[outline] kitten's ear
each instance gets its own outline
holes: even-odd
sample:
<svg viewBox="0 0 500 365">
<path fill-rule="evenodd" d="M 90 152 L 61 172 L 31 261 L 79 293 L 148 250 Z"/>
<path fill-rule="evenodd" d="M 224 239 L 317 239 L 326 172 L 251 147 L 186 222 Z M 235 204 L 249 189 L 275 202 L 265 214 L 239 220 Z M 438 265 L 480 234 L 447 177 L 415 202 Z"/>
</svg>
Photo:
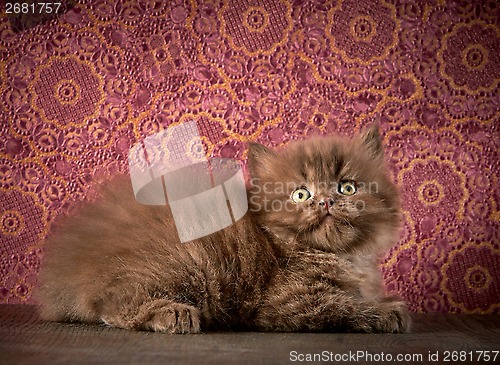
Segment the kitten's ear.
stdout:
<svg viewBox="0 0 500 365">
<path fill-rule="evenodd" d="M 379 131 L 379 128 L 377 124 L 373 124 L 362 132 L 362 140 L 364 145 L 376 156 L 383 155 L 383 148 L 381 138 Z"/>
<path fill-rule="evenodd" d="M 261 171 L 266 169 L 270 160 L 276 157 L 276 153 L 270 149 L 258 143 L 250 142 L 248 152 L 248 164 L 250 175 L 254 176 L 258 175 Z"/>
</svg>

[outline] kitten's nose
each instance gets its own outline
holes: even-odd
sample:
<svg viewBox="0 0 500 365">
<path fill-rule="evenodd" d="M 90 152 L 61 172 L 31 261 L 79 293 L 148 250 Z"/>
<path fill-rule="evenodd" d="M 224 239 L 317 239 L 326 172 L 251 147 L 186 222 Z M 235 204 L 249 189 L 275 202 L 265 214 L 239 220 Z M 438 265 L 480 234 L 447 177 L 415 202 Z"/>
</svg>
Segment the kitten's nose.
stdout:
<svg viewBox="0 0 500 365">
<path fill-rule="evenodd" d="M 334 203 L 334 200 L 331 198 L 327 198 L 329 199 L 323 199 L 318 203 L 320 207 L 320 208 L 325 209 L 328 211 L 330 207 L 332 207 Z"/>
</svg>

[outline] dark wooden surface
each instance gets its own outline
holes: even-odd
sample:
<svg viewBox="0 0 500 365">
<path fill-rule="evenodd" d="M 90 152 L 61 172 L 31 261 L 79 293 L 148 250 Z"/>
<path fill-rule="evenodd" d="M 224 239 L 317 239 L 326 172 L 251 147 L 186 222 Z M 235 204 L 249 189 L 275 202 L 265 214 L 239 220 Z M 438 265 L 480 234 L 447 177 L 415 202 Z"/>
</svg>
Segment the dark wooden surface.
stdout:
<svg viewBox="0 0 500 365">
<path fill-rule="evenodd" d="M 38 317 L 34 306 L 22 305 L 0 305 L 0 364 L 211 364 L 280 364 L 291 363 L 304 364 L 313 362 L 299 361 L 299 355 L 316 354 L 323 355 L 326 363 L 336 364 L 335 357 L 344 354 L 344 358 L 359 351 L 373 355 L 371 362 L 361 361 L 367 359 L 350 357 L 361 363 L 388 363 L 388 353 L 392 356 L 393 363 L 431 364 L 482 363 L 500 363 L 500 353 L 494 362 L 477 361 L 481 351 L 500 351 L 500 315 L 415 314 L 413 331 L 409 334 L 275 333 L 207 333 L 196 335 L 173 335 L 122 330 L 103 326 L 68 323 L 50 323 L 41 321 Z M 395 362 L 397 354 L 422 355 L 422 360 Z M 446 351 L 463 351 L 454 354 L 467 356 L 468 361 L 452 361 L 453 352 L 449 354 L 449 362 L 445 362 Z M 438 355 L 439 362 L 429 361 L 429 354 Z M 494 357 L 494 352 L 489 352 L 490 357 Z"/>
</svg>

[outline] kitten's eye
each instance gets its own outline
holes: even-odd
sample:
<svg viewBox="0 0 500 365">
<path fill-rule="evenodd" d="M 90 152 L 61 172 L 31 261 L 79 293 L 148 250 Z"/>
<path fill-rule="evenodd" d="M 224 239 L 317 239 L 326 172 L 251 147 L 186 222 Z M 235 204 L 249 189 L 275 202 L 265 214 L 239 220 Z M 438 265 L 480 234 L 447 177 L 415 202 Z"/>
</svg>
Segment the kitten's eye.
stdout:
<svg viewBox="0 0 500 365">
<path fill-rule="evenodd" d="M 355 183 L 350 181 L 342 181 L 344 182 L 340 182 L 338 191 L 342 194 L 348 196 L 354 195 L 356 193 L 357 189 Z"/>
<path fill-rule="evenodd" d="M 305 201 L 311 197 L 311 193 L 305 188 L 301 188 L 297 189 L 292 193 L 291 198 L 295 203 L 300 203 Z"/>
</svg>

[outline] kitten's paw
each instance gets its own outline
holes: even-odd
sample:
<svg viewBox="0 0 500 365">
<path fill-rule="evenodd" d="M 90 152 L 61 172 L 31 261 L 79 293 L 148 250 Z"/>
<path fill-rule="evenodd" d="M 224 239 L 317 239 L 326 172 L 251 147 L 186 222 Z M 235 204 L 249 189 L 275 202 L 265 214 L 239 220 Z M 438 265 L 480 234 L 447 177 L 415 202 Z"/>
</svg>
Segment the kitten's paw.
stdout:
<svg viewBox="0 0 500 365">
<path fill-rule="evenodd" d="M 401 301 L 392 301 L 388 300 L 380 304 L 379 311 L 380 315 L 374 323 L 373 328 L 375 332 L 394 333 L 406 333 L 410 331 L 411 319 L 409 312 L 405 303 Z"/>
<path fill-rule="evenodd" d="M 350 318 L 349 330 L 357 332 L 363 332 L 372 333 L 376 332 L 381 333 L 405 333 L 409 331 L 411 322 L 411 318 L 404 302 L 387 299 L 386 300 L 378 303 L 373 303 L 362 309 L 354 316 Z"/>
<path fill-rule="evenodd" d="M 189 305 L 177 303 L 174 303 L 169 305 L 155 309 L 150 315 L 148 319 L 143 324 L 143 328 L 157 332 L 162 332 L 176 334 L 192 334 L 200 332 L 200 311 L 199 309 Z"/>
</svg>

